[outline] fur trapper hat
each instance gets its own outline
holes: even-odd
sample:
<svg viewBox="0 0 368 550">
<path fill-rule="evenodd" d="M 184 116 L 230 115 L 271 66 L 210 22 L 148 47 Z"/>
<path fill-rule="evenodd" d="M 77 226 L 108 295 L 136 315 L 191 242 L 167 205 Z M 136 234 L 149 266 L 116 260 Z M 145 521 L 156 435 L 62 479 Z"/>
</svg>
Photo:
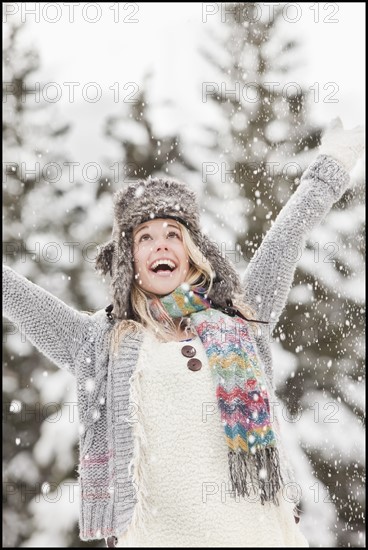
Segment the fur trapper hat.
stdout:
<svg viewBox="0 0 368 550">
<path fill-rule="evenodd" d="M 111 240 L 102 246 L 96 258 L 95 268 L 105 274 L 109 273 L 111 277 L 112 306 L 114 319 L 135 319 L 130 298 L 131 290 L 134 277 L 133 250 L 133 229 L 142 223 L 157 218 L 171 218 L 180 222 L 188 229 L 195 244 L 209 262 L 215 274 L 214 282 L 208 297 L 220 304 L 225 304 L 233 298 L 235 292 L 241 292 L 241 287 L 239 275 L 230 261 L 221 255 L 218 245 L 201 232 L 200 225 L 198 200 L 196 194 L 184 184 L 171 179 L 151 178 L 145 180 L 138 180 L 129 185 L 126 189 L 117 191 L 114 195 L 114 222 Z"/>
</svg>

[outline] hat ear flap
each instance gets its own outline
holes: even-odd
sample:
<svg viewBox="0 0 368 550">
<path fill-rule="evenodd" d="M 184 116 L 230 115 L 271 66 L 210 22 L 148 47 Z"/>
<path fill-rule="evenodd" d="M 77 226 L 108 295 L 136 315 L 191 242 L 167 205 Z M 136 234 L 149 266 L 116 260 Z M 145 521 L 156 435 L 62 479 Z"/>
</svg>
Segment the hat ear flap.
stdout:
<svg viewBox="0 0 368 550">
<path fill-rule="evenodd" d="M 210 240 L 206 235 L 203 235 L 200 244 L 200 249 L 215 271 L 215 277 L 212 290 L 210 291 L 209 296 L 218 302 L 231 298 L 235 292 L 241 292 L 242 290 L 240 278 L 233 264 L 227 258 L 222 256 L 218 245 Z"/>
<path fill-rule="evenodd" d="M 125 235 L 119 242 L 119 257 L 115 252 L 114 255 L 113 274 L 111 282 L 111 289 L 113 298 L 114 310 L 114 316 L 118 319 L 133 319 L 133 314 L 130 299 L 134 277 L 134 271 L 133 256 L 129 236 Z"/>
<path fill-rule="evenodd" d="M 95 260 L 95 269 L 102 271 L 103 274 L 107 274 L 109 272 L 110 275 L 112 275 L 112 267 L 113 257 L 115 249 L 115 245 L 113 241 L 109 241 L 109 242 L 102 246 L 100 251 L 97 256 Z"/>
</svg>

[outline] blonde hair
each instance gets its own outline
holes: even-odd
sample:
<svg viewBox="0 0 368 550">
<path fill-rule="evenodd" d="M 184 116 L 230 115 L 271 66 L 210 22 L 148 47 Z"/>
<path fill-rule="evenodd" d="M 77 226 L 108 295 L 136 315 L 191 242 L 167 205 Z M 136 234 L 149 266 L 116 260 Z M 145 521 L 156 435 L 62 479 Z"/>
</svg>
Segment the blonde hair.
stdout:
<svg viewBox="0 0 368 550">
<path fill-rule="evenodd" d="M 112 339 L 114 352 L 116 352 L 121 338 L 123 334 L 137 334 L 138 331 L 142 330 L 142 326 L 153 332 L 158 339 L 164 342 L 168 342 L 176 339 L 177 335 L 177 327 L 174 322 L 164 309 L 156 295 L 142 289 L 134 279 L 132 284 L 131 297 L 132 308 L 138 320 L 122 320 L 117 323 L 112 332 L 114 333 Z M 213 268 L 210 263 L 193 241 L 189 232 L 183 224 L 177 222 L 182 236 L 184 248 L 189 258 L 189 271 L 185 281 L 192 288 L 204 287 L 208 293 L 211 291 L 215 274 Z M 241 294 L 235 294 L 233 302 L 233 306 L 241 313 L 245 316 L 254 318 L 255 312 L 244 302 Z M 160 309 L 164 319 L 163 323 L 155 320 L 150 311 L 149 306 L 149 300 L 157 300 L 157 305 Z M 179 324 L 180 329 L 183 322 L 186 323 L 187 319 L 183 317 Z"/>
</svg>

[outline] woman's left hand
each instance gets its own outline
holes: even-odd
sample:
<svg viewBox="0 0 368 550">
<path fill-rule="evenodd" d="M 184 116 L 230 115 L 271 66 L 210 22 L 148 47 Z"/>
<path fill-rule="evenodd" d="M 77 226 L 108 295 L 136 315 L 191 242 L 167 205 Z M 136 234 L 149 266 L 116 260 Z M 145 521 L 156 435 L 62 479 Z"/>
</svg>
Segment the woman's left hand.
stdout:
<svg viewBox="0 0 368 550">
<path fill-rule="evenodd" d="M 321 142 L 319 149 L 319 153 L 328 155 L 334 158 L 342 164 L 349 173 L 353 167 L 354 167 L 359 157 L 363 154 L 365 146 L 364 139 L 364 126 L 357 126 L 354 128 L 346 131 L 343 127 L 341 119 L 337 117 L 331 121 L 322 135 Z"/>
</svg>

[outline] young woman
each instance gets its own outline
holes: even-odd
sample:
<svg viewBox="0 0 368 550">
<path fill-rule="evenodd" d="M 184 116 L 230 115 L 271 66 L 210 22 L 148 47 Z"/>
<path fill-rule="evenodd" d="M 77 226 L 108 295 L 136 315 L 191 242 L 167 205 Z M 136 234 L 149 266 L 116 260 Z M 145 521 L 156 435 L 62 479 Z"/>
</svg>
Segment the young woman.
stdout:
<svg viewBox="0 0 368 550">
<path fill-rule="evenodd" d="M 8 267 L 4 267 L 4 315 L 21 326 L 32 343 L 58 366 L 76 374 L 81 427 L 79 477 L 81 493 L 80 534 L 82 540 L 105 538 L 108 546 L 126 547 L 153 546 L 194 547 L 309 546 L 300 530 L 297 486 L 280 433 L 273 383 L 269 328 L 275 326 L 285 305 L 296 265 L 284 258 L 289 247 L 302 247 L 308 232 L 319 223 L 348 187 L 350 171 L 362 150 L 362 130 L 346 131 L 336 128 L 325 135 L 318 157 L 303 175 L 300 186 L 282 210 L 247 269 L 243 282 L 227 258 L 222 257 L 216 244 L 202 233 L 195 193 L 179 182 L 156 178 L 138 181 L 114 195 L 115 215 L 112 240 L 103 246 L 96 260 L 96 268 L 111 275 L 111 305 L 92 315 L 78 312 Z"/>
</svg>

